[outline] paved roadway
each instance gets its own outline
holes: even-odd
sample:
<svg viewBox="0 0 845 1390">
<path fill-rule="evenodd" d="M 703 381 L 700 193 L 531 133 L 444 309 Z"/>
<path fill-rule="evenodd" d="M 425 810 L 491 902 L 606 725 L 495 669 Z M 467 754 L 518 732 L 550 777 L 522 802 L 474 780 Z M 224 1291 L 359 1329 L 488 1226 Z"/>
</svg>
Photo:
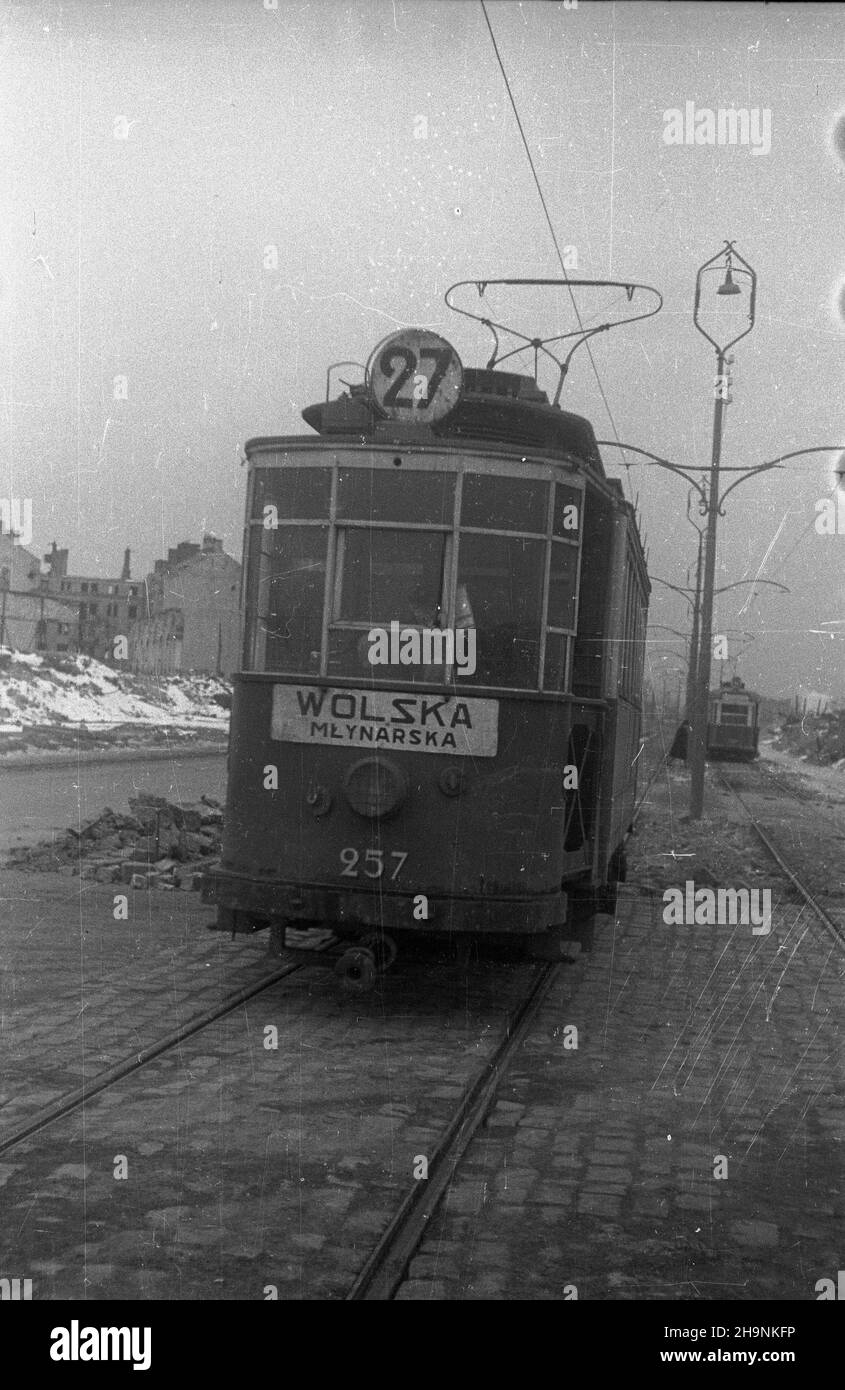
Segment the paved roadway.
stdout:
<svg viewBox="0 0 845 1390">
<path fill-rule="evenodd" d="M 203 792 L 223 800 L 226 786 L 226 756 L 223 752 L 199 756 L 175 753 L 167 758 L 119 761 L 85 762 L 75 765 L 29 769 L 0 768 L 0 856 L 14 846 L 36 843 L 91 817 L 108 805 L 116 811 L 128 812 L 128 798 L 143 790 L 179 801 L 195 801 Z"/>
<path fill-rule="evenodd" d="M 640 863 L 650 837 L 643 830 L 617 921 L 603 918 L 594 953 L 561 973 L 503 1082 L 493 1115 L 474 1141 L 398 1296 L 404 1299 L 579 1299 L 594 1300 L 815 1300 L 817 1283 L 841 1269 L 841 1149 L 845 1128 L 845 1079 L 838 1056 L 844 957 L 777 884 L 771 935 L 731 927 L 675 927 L 663 923 L 661 893 Z M 112 1297 L 197 1299 L 340 1298 L 442 1132 L 463 1085 L 488 1054 L 525 982 L 526 968 L 487 961 L 445 965 L 403 954 L 372 995 L 346 998 L 322 963 L 281 983 L 67 1118 L 1 1156 L 0 1271 L 34 1280 L 34 1298 Z M 14 872 L 4 878 L 8 908 L 0 993 L 0 1133 L 19 1124 L 41 1105 L 263 972 L 263 939 L 231 940 L 206 931 L 211 914 L 191 893 L 133 893 L 128 921 L 114 920 L 113 886 Z M 744 844 L 737 805 L 713 790 L 714 848 Z M 703 877 L 699 857 L 673 859 L 668 831 L 657 831 L 669 875 Z M 652 790 L 664 828 L 668 790 L 679 799 L 678 781 Z M 578 1027 L 578 1049 L 567 1046 L 569 1024 Z M 278 1029 L 278 1049 L 267 1045 L 268 1024 Z"/>
</svg>

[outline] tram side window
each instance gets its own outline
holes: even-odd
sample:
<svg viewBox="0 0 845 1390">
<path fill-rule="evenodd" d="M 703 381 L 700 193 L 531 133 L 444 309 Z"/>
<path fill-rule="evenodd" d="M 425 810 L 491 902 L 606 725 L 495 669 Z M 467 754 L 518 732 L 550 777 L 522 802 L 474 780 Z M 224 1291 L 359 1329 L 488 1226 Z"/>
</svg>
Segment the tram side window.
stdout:
<svg viewBox="0 0 845 1390">
<path fill-rule="evenodd" d="M 545 545 L 544 541 L 507 536 L 463 533 L 461 537 L 458 570 L 458 592 L 464 602 L 464 618 L 476 631 L 477 665 L 474 675 L 460 677 L 478 684 L 514 688 L 538 688 L 540 638 Z"/>
<path fill-rule="evenodd" d="M 569 676 L 568 667 L 569 638 L 563 634 L 548 630 L 546 634 L 546 640 L 543 685 L 544 690 L 558 692 L 566 690 Z"/>
<path fill-rule="evenodd" d="M 550 627 L 574 632 L 578 567 L 578 549 L 574 546 L 553 540 L 550 565 L 548 611 L 548 623 Z"/>
<path fill-rule="evenodd" d="M 627 570 L 625 616 L 620 677 L 620 693 L 623 698 L 639 706 L 640 700 L 645 648 L 646 610 L 643 596 L 633 564 L 629 561 Z"/>
<path fill-rule="evenodd" d="M 451 533 L 367 527 L 342 527 L 338 528 L 335 587 L 329 641 L 329 673 L 395 679 L 405 682 L 441 681 L 446 677 L 444 665 L 370 663 L 368 655 L 371 645 L 367 632 L 375 626 L 388 632 L 393 621 L 406 628 L 438 628 L 443 626 L 444 594 L 451 543 Z"/>
<path fill-rule="evenodd" d="M 571 690 L 574 695 L 586 698 L 600 698 L 603 692 L 603 676 L 610 649 L 606 630 L 609 582 L 612 570 L 612 551 L 614 531 L 614 511 L 611 501 L 589 487 L 583 499 L 583 534 L 581 556 L 581 582 L 578 603 L 578 622 L 572 658 Z M 560 511 L 563 525 L 570 514 L 565 509 L 573 504 L 564 487 L 558 483 L 556 490 L 556 512 Z"/>
<path fill-rule="evenodd" d="M 551 544 L 546 642 L 543 678 L 543 688 L 548 691 L 566 691 L 570 678 L 569 663 L 570 639 L 575 629 L 579 553 L 577 546 L 553 540 Z"/>
<path fill-rule="evenodd" d="M 564 539 L 577 539 L 581 532 L 582 510 L 585 502 L 580 490 L 557 481 L 555 488 L 553 519 L 553 534 Z"/>
<path fill-rule="evenodd" d="M 249 669 L 295 673 L 319 673 L 328 530 L 326 526 L 279 526 L 276 531 L 254 526 L 251 535 L 246 609 L 252 616 L 246 635 L 246 662 Z"/>
</svg>

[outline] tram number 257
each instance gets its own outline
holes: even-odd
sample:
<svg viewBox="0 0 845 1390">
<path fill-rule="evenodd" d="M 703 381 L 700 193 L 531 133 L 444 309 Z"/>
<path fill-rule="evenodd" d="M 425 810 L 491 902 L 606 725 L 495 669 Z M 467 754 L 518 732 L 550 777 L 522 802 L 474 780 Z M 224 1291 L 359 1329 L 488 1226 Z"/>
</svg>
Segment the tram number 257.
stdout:
<svg viewBox="0 0 845 1390">
<path fill-rule="evenodd" d="M 374 879 L 381 878 L 390 867 L 389 863 L 385 866 L 383 851 L 366 850 L 360 869 L 364 876 Z M 353 847 L 343 847 L 340 852 L 340 858 L 343 865 L 340 876 L 359 877 L 359 863 L 362 857 L 359 851 Z M 391 851 L 388 858 L 397 862 L 389 876 L 391 882 L 395 880 L 408 856 L 407 852 Z"/>
</svg>

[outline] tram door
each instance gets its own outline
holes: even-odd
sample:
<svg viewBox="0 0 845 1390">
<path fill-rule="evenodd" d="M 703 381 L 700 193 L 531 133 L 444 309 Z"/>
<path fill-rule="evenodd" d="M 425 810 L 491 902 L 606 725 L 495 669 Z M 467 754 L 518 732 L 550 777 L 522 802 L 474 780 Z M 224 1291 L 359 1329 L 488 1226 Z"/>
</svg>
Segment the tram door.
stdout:
<svg viewBox="0 0 845 1390">
<path fill-rule="evenodd" d="M 599 790 L 599 781 L 601 762 L 601 735 L 599 730 L 578 722 L 571 729 L 568 742 L 566 763 L 577 768 L 577 787 L 567 792 L 568 804 L 564 835 L 564 850 L 567 855 L 582 853 L 585 865 L 589 864 L 591 843 L 594 832 Z"/>
</svg>

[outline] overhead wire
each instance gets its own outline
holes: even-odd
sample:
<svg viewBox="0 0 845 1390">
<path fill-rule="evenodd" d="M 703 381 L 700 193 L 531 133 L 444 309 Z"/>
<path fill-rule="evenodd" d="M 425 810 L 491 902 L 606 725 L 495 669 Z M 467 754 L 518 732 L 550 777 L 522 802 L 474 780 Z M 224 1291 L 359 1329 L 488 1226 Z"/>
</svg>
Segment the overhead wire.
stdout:
<svg viewBox="0 0 845 1390">
<path fill-rule="evenodd" d="M 579 328 L 584 333 L 585 327 L 573 291 L 542 187 L 511 86 L 490 20 L 484 0 L 479 0 L 501 74 L 504 82 L 546 221 L 570 296 Z M 629 494 L 631 490 L 629 469 L 610 405 L 592 351 L 590 341 L 586 339 L 585 344 L 601 398 L 609 420 L 614 437 L 621 450 Z"/>
</svg>

